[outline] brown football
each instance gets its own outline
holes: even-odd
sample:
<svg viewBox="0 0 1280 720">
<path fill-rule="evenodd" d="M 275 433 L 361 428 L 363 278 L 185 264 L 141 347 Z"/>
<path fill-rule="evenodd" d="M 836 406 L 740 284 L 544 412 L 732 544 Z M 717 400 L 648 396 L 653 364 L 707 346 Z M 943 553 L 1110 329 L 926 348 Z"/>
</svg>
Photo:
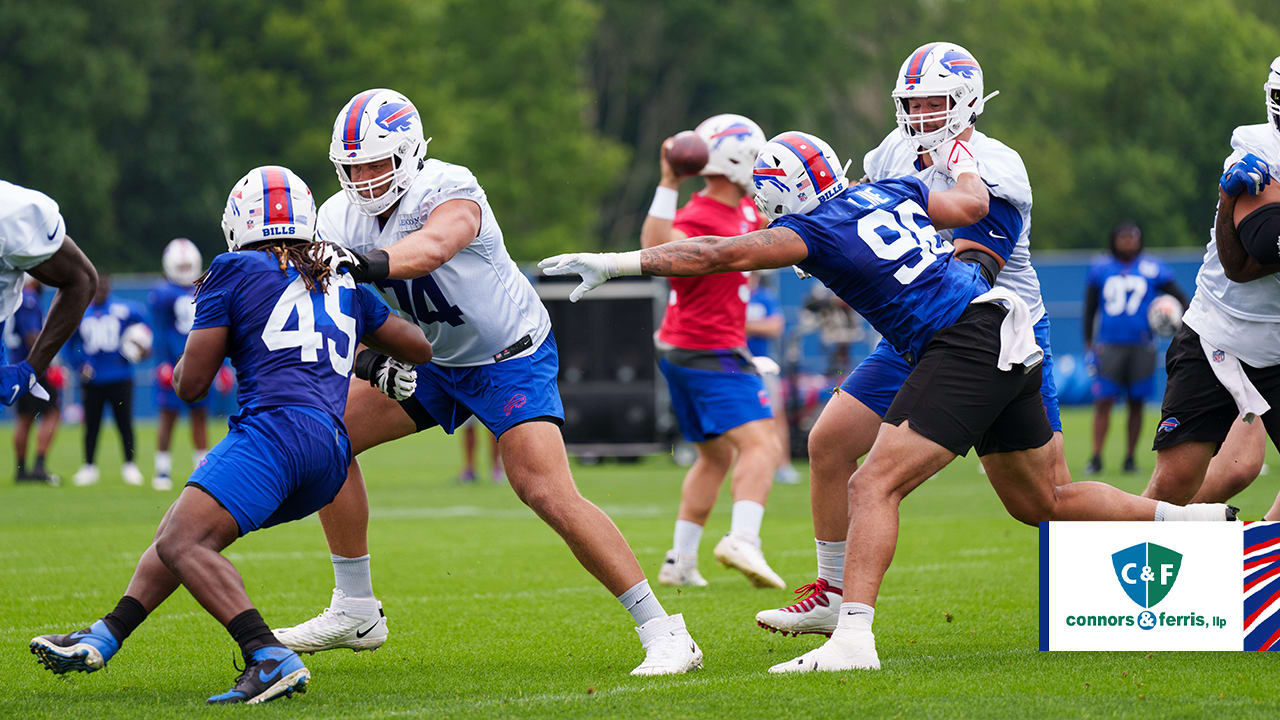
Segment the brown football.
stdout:
<svg viewBox="0 0 1280 720">
<path fill-rule="evenodd" d="M 693 130 L 686 130 L 674 136 L 670 147 L 667 153 L 667 159 L 672 169 L 677 175 L 686 176 L 697 175 L 705 166 L 709 159 L 709 149 L 706 143 Z"/>
</svg>

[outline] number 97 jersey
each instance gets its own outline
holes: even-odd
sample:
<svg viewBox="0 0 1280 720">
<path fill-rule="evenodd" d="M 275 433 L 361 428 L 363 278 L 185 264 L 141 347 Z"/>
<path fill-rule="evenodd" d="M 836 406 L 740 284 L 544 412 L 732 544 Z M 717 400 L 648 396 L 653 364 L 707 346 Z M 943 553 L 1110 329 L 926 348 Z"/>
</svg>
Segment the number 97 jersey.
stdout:
<svg viewBox="0 0 1280 720">
<path fill-rule="evenodd" d="M 429 275 L 409 280 L 384 279 L 375 284 L 388 304 L 422 328 L 433 349 L 433 364 L 443 366 L 475 366 L 495 363 L 495 355 L 518 342 L 526 349 L 502 358 L 516 358 L 534 353 L 551 330 L 549 317 L 536 292 L 507 253 L 499 225 L 475 176 L 466 168 L 429 158 L 384 224 L 358 211 L 341 191 L 325 202 L 318 213 L 319 238 L 361 252 L 387 247 L 423 227 L 432 211 L 447 201 L 460 199 L 474 202 L 482 210 L 479 232 L 472 242 Z"/>
<path fill-rule="evenodd" d="M 228 327 L 227 353 L 237 373 L 239 411 L 235 420 L 268 407 L 299 406 L 321 409 L 341 427 L 357 342 L 362 336 L 381 327 L 390 314 L 385 304 L 369 289 L 357 286 L 349 274 L 331 275 L 326 292 L 306 289 L 304 280 L 291 264 L 283 272 L 275 255 L 265 251 L 244 250 L 225 253 L 215 258 L 196 294 L 196 312 L 192 330 Z"/>
</svg>

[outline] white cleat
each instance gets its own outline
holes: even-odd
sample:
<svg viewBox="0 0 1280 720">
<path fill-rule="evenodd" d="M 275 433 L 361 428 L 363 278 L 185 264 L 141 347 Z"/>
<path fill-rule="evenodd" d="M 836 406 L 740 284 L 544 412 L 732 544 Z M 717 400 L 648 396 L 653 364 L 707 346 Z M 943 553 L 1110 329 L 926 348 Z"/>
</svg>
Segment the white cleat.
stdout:
<svg viewBox="0 0 1280 720">
<path fill-rule="evenodd" d="M 830 637 L 838 623 L 840 606 L 842 601 L 841 589 L 830 586 L 825 579 L 821 578 L 794 591 L 799 597 L 795 604 L 782 608 L 759 611 L 756 616 L 757 625 L 773 632 L 779 632 L 784 635 L 821 634 Z"/>
<path fill-rule="evenodd" d="M 155 491 L 170 491 L 173 487 L 173 483 L 171 477 L 167 475 L 157 475 L 152 478 L 151 486 Z"/>
<path fill-rule="evenodd" d="M 334 589 L 330 605 L 314 618 L 292 627 L 273 630 L 275 637 L 285 646 L 298 653 L 313 653 L 326 650 L 346 648 L 356 651 L 375 650 L 386 642 L 388 633 L 387 622 L 380 603 L 374 598 L 349 598 L 340 589 Z"/>
<path fill-rule="evenodd" d="M 145 479 L 141 471 L 135 463 L 131 462 L 124 464 L 121 469 L 122 478 L 125 484 L 133 486 L 141 486 L 145 484 Z"/>
<path fill-rule="evenodd" d="M 703 654 L 688 632 L 681 613 L 667 617 L 652 619 L 636 629 L 646 653 L 646 659 L 629 674 L 636 676 L 646 676 L 676 674 L 682 674 L 702 667 Z"/>
<path fill-rule="evenodd" d="M 758 538 L 748 539 L 731 533 L 724 536 L 713 550 L 714 557 L 726 567 L 738 570 L 743 573 L 755 587 L 768 588 L 786 588 L 785 582 L 768 564 L 763 556 Z"/>
<path fill-rule="evenodd" d="M 1166 521 L 1237 521 L 1238 508 L 1220 503 L 1194 503 L 1184 506 L 1173 506 L 1172 511 L 1165 517 Z"/>
<path fill-rule="evenodd" d="M 666 586 L 685 586 L 704 587 L 709 584 L 697 569 L 697 555 L 680 555 L 674 550 L 670 550 L 666 555 L 664 562 L 658 574 L 659 583 Z"/>
<path fill-rule="evenodd" d="M 95 465 L 90 464 L 86 464 L 81 466 L 73 476 L 73 484 L 77 487 L 82 487 L 96 484 L 99 480 L 99 472 Z"/>
<path fill-rule="evenodd" d="M 838 639 L 834 637 L 821 646 L 789 661 L 772 666 L 769 673 L 780 673 L 851 670 L 858 669 L 878 670 L 881 666 L 875 647 L 874 634 L 869 630 L 856 630 Z"/>
</svg>

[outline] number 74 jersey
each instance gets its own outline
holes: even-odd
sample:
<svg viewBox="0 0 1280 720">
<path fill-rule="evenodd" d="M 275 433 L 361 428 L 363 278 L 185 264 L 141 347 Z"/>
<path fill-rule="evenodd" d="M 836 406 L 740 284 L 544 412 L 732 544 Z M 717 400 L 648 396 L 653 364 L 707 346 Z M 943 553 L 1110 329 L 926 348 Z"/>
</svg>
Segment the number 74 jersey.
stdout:
<svg viewBox="0 0 1280 720">
<path fill-rule="evenodd" d="M 322 204 L 317 217 L 320 238 L 362 252 L 385 248 L 423 227 L 433 210 L 449 200 L 463 199 L 476 203 L 482 212 L 479 233 L 470 244 L 429 275 L 409 280 L 382 280 L 375 285 L 388 304 L 421 327 L 433 348 L 433 363 L 444 366 L 475 366 L 494 363 L 494 355 L 528 335 L 533 343 L 516 358 L 535 352 L 550 330 L 550 318 L 530 282 L 511 259 L 505 247 L 502 232 L 481 188 L 469 169 L 429 158 L 384 224 L 357 211 L 341 191 Z"/>
</svg>

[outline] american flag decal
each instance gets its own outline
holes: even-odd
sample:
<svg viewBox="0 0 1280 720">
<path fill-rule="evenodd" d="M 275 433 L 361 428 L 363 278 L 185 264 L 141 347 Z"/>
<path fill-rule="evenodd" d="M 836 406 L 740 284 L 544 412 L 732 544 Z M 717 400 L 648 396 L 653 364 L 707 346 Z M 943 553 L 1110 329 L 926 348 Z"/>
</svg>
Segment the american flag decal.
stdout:
<svg viewBox="0 0 1280 720">
<path fill-rule="evenodd" d="M 1243 546 L 1244 634 L 1244 650 L 1280 650 L 1280 522 L 1251 522 L 1245 524 Z"/>
</svg>

